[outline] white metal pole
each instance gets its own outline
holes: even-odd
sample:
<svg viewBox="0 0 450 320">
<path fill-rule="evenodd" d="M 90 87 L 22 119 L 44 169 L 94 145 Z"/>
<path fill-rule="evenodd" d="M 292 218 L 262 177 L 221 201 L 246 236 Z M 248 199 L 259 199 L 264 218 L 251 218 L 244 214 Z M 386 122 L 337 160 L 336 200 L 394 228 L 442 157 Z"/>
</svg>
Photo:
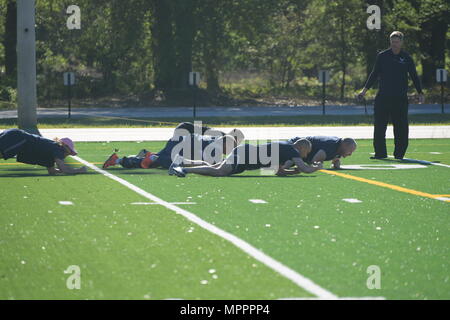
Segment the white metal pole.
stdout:
<svg viewBox="0 0 450 320">
<path fill-rule="evenodd" d="M 18 78 L 17 82 L 18 94 L 18 127 L 30 132 L 38 133 L 37 126 L 37 114 L 36 110 L 37 104 L 36 81 L 36 61 L 35 38 L 35 0 L 17 0 L 17 66 Z"/>
</svg>

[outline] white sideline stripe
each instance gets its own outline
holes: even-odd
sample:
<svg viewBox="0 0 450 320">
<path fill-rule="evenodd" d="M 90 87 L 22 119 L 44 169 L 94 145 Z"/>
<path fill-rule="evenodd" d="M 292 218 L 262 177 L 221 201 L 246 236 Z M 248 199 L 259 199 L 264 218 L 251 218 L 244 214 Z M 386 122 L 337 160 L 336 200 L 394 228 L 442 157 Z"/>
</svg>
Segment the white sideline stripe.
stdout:
<svg viewBox="0 0 450 320">
<path fill-rule="evenodd" d="M 257 249 L 248 243 L 241 239 L 203 220 L 194 214 L 188 211 L 178 207 L 155 196 L 145 191 L 123 179 L 101 169 L 77 156 L 72 156 L 72 158 L 76 160 L 95 171 L 96 171 L 111 179 L 116 181 L 146 198 L 158 203 L 190 220 L 206 230 L 227 240 L 240 249 L 278 273 L 295 283 L 300 287 L 322 299 L 337 299 L 338 297 L 329 291 L 321 287 L 309 279 L 305 277 Z"/>
<path fill-rule="evenodd" d="M 64 205 L 73 205 L 73 202 L 69 201 L 59 201 L 59 204 Z"/>
<path fill-rule="evenodd" d="M 266 204 L 267 202 L 265 200 L 259 199 L 249 199 L 250 202 L 257 204 Z"/>
<path fill-rule="evenodd" d="M 161 205 L 161 203 L 149 202 L 133 202 L 132 205 Z M 197 204 L 194 202 L 171 202 L 171 204 L 183 205 L 187 204 L 185 205 Z"/>
<path fill-rule="evenodd" d="M 351 203 L 362 203 L 362 201 L 357 199 L 351 198 L 346 198 L 341 200 L 343 200 L 343 201 Z"/>
<path fill-rule="evenodd" d="M 444 202 L 450 201 L 450 198 L 448 197 L 439 197 L 435 199 L 437 200 L 446 201 Z"/>
</svg>

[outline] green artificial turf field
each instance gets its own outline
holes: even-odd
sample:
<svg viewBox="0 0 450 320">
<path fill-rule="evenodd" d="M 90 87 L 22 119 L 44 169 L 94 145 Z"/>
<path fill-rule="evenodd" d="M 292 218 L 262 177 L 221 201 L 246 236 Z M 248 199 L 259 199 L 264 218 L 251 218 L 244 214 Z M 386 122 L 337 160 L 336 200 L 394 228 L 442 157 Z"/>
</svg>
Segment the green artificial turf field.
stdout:
<svg viewBox="0 0 450 320">
<path fill-rule="evenodd" d="M 343 160 L 343 165 L 383 165 L 385 169 L 341 170 L 335 175 L 319 172 L 313 174 L 288 177 L 269 176 L 258 170 L 231 177 L 218 178 L 189 175 L 185 178 L 170 177 L 164 169 L 127 169 L 112 167 L 108 172 L 153 195 L 184 209 L 215 226 L 245 241 L 274 259 L 339 297 L 383 297 L 387 299 L 450 299 L 450 202 L 435 199 L 439 197 L 450 198 L 450 167 L 388 160 L 368 160 L 372 151 L 371 140 L 360 140 L 357 151 L 349 158 Z M 2 161 L 0 165 L 0 179 L 2 190 L 0 197 L 0 299 L 162 299 L 171 298 L 194 299 L 267 299 L 316 297 L 309 288 L 302 288 L 230 243 L 160 204 L 156 204 L 120 183 L 92 170 L 86 175 L 50 177 L 42 168 Z M 79 157 L 99 166 L 115 148 L 120 149 L 119 155 L 136 154 L 142 147 L 157 152 L 164 144 L 160 142 L 123 142 L 119 143 L 77 143 Z M 450 165 L 450 139 L 410 140 L 407 157 Z M 73 265 L 78 266 L 81 272 L 81 288 L 71 290 L 66 287 L 70 275 L 63 272 Z M 379 289 L 368 289 L 369 266 L 377 266 L 381 272 Z M 413 169 L 393 169 L 398 164 L 417 167 Z M 342 199 L 358 199 L 357 203 L 347 202 Z M 392 143 L 390 139 L 387 150 L 392 152 Z M 59 201 L 72 201 L 68 206 Z M 267 203 L 252 203 L 256 199 Z"/>
</svg>

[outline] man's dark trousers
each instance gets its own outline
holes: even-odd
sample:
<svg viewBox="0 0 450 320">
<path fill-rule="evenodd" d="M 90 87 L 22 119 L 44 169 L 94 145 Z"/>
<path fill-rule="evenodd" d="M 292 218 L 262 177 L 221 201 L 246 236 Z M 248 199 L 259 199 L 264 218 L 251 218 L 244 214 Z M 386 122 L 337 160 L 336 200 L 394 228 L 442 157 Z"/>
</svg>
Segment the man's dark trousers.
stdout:
<svg viewBox="0 0 450 320">
<path fill-rule="evenodd" d="M 407 96 L 387 96 L 377 95 L 374 108 L 374 135 L 373 144 L 375 152 L 375 157 L 379 158 L 383 158 L 387 157 L 386 143 L 385 136 L 389 119 L 391 119 L 394 130 L 394 144 L 395 142 L 394 157 L 397 158 L 402 159 L 406 152 L 408 145 L 409 126 L 408 123 L 408 100 Z"/>
</svg>

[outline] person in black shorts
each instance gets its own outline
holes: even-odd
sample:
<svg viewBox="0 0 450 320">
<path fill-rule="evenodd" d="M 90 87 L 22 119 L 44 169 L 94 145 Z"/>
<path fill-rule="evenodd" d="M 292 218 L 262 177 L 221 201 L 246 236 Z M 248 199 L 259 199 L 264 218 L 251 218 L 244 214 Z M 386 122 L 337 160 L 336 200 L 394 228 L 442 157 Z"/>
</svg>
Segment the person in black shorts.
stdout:
<svg viewBox="0 0 450 320">
<path fill-rule="evenodd" d="M 0 157 L 5 160 L 16 157 L 17 162 L 34 165 L 39 165 L 47 168 L 49 174 L 53 175 L 61 173 L 70 174 L 84 173 L 87 171 L 86 167 L 77 168 L 72 168 L 65 164 L 64 159 L 69 155 L 73 156 L 77 154 L 73 141 L 69 138 L 50 140 L 37 135 L 31 134 L 19 129 L 9 129 L 0 133 Z"/>
<path fill-rule="evenodd" d="M 417 75 L 416 68 L 413 60 L 409 54 L 402 50 L 403 38 L 403 34 L 397 30 L 390 34 L 390 48 L 378 53 L 374 67 L 363 89 L 357 96 L 361 99 L 365 96 L 366 92 L 374 83 L 379 77 L 379 89 L 375 99 L 374 110 L 374 133 L 373 144 L 375 152 L 373 159 L 382 159 L 387 157 L 385 134 L 390 117 L 394 128 L 394 141 L 395 145 L 394 156 L 397 159 L 403 159 L 407 149 L 409 136 L 408 111 L 408 99 L 407 95 L 408 87 L 408 74 L 409 74 L 419 95 L 419 102 L 423 104 L 424 98 L 420 81 Z"/>
<path fill-rule="evenodd" d="M 302 159 L 306 157 L 311 150 L 311 143 L 305 139 L 300 139 L 294 143 L 290 143 L 286 141 L 268 143 L 257 145 L 245 144 L 237 147 L 233 151 L 226 159 L 217 164 L 208 166 L 184 167 L 174 164 L 169 168 L 169 174 L 183 177 L 189 173 L 219 177 L 242 173 L 247 170 L 254 170 L 266 167 L 276 168 L 276 174 L 282 176 L 301 173 L 302 172 L 311 173 L 323 168 L 321 163 L 311 166 L 304 163 Z M 297 166 L 293 169 L 288 169 L 291 167 L 290 160 Z"/>
<path fill-rule="evenodd" d="M 160 167 L 168 169 L 175 159 L 179 162 L 183 161 L 185 165 L 204 165 L 222 160 L 222 153 L 227 154 L 234 148 L 242 142 L 244 138 L 242 131 L 236 128 L 227 133 L 201 125 L 201 122 L 189 123 L 191 122 L 182 122 L 175 129 L 172 138 L 168 140 L 164 148 L 155 154 L 143 148 L 137 155 L 119 158 L 116 152 L 107 159 L 103 165 L 103 170 L 111 166 L 120 165 L 125 168 L 156 168 Z M 217 161 L 210 161 L 215 158 Z"/>
<path fill-rule="evenodd" d="M 133 168 L 141 168 L 146 169 L 161 168 L 168 169 L 175 160 L 178 164 L 182 162 L 186 165 L 202 165 L 219 162 L 223 160 L 223 155 L 227 155 L 232 151 L 235 146 L 235 139 L 231 136 L 227 135 L 218 137 L 196 135 L 180 136 L 176 141 L 172 139 L 167 142 L 165 147 L 157 153 L 153 153 L 143 148 L 136 156 L 125 156 L 121 158 L 115 153 L 104 163 L 103 168 L 105 169 L 111 166 L 120 165 L 124 168 L 132 169 Z"/>
</svg>

